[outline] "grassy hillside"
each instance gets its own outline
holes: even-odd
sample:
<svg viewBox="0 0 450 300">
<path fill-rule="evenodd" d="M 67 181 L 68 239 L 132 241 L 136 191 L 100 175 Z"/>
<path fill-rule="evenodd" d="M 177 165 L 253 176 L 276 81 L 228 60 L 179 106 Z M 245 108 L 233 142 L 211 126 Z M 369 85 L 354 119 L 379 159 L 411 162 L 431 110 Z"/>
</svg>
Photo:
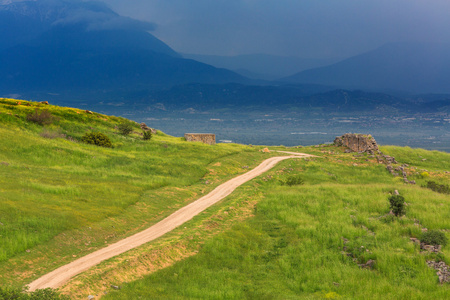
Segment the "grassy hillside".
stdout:
<svg viewBox="0 0 450 300">
<path fill-rule="evenodd" d="M 283 161 L 271 171 L 244 185 L 226 199 L 160 239 L 102 263 L 77 277 L 60 290 L 73 298 L 86 299 L 89 294 L 108 299 L 184 299 L 197 298 L 220 299 L 274 299 L 307 298 L 378 299 L 382 298 L 445 299 L 450 291 L 449 284 L 440 285 L 435 272 L 426 265 L 427 260 L 442 260 L 450 263 L 448 245 L 438 254 L 423 252 L 409 238 L 420 237 L 424 228 L 441 230 L 450 238 L 450 196 L 421 187 L 431 180 L 443 185 L 450 183 L 450 154 L 409 148 L 383 147 L 382 152 L 396 157 L 400 164 L 405 164 L 409 180 L 416 180 L 416 185 L 405 184 L 401 178 L 393 177 L 373 156 L 342 153 L 344 149 L 328 146 L 289 149 L 314 154 L 318 158 Z M 125 119 L 34 102 L 0 99 L 0 286 L 20 287 L 59 266 L 150 226 L 179 208 L 207 193 L 219 184 L 257 165 L 264 159 L 280 153 L 260 153 L 258 148 L 231 144 L 206 145 L 186 142 L 159 132 L 148 141 L 143 140 L 139 125 Z M 406 216 L 398 218 L 389 215 L 388 197 L 397 189 L 407 202 Z M 112 139 L 113 149 L 81 143 L 81 138 L 87 132 L 103 132 Z M 26 120 L 33 111 L 49 111 L 55 118 L 52 124 L 42 126 Z M 125 122 L 133 127 L 133 134 L 121 135 L 117 127 Z M 299 176 L 304 184 L 289 186 L 286 182 Z M 122 290 L 114 290 L 111 285 L 120 286 Z"/>
<path fill-rule="evenodd" d="M 450 159 L 449 154 L 395 147 L 386 147 L 381 150 L 395 155 L 400 162 L 413 153 L 418 156 L 427 157 L 426 161 L 410 159 L 407 172 L 410 180 L 415 179 L 418 185 L 408 185 L 391 175 L 372 158 L 367 156 L 356 157 L 352 154 L 343 154 L 339 148 L 328 147 L 307 149 L 316 152 L 322 157 L 310 160 L 294 160 L 282 163 L 262 178 L 248 184 L 232 197 L 243 199 L 256 188 L 265 196 L 256 204 L 253 217 L 237 224 L 206 242 L 201 248 L 198 254 L 157 272 L 138 281 L 123 284 L 122 290 L 109 292 L 105 299 L 187 299 L 196 298 L 219 299 L 441 299 L 447 299 L 450 291 L 449 284 L 440 285 L 435 271 L 426 265 L 426 260 L 443 260 L 449 262 L 449 245 L 439 254 L 424 252 L 410 238 L 420 238 L 423 228 L 442 230 L 449 238 L 450 222 L 450 196 L 434 192 L 421 186 L 426 180 L 437 179 L 448 184 L 450 177 L 444 166 Z M 396 188 L 406 199 L 407 211 L 405 216 L 398 218 L 389 215 L 389 197 Z M 304 181 L 303 185 L 287 186 L 282 183 L 293 174 L 299 174 Z M 431 177 L 423 178 L 419 173 L 426 167 Z M 374 263 L 369 267 L 358 266 L 368 263 L 371 259 Z M 443 164 L 436 164 L 436 160 L 442 160 Z M 417 169 L 413 163 L 420 161 Z"/>
<path fill-rule="evenodd" d="M 250 147 L 235 145 L 219 145 L 211 146 L 198 143 L 188 143 L 179 138 L 170 137 L 158 131 L 149 142 L 142 139 L 140 127 L 135 123 L 122 118 L 98 114 L 76 109 L 58 107 L 34 102 L 0 99 L 0 275 L 0 284 L 13 283 L 19 285 L 73 259 L 148 226 L 211 189 L 223 180 L 244 172 L 243 165 L 254 166 L 261 160 L 262 154 Z M 80 142 L 83 135 L 89 132 L 103 132 L 112 140 L 113 148 L 106 148 Z M 36 109 L 40 112 L 47 110 L 55 117 L 53 123 L 43 126 L 27 120 L 27 115 L 34 113 Z M 123 123 L 131 123 L 134 132 L 127 136 L 121 135 L 116 127 Z"/>
</svg>

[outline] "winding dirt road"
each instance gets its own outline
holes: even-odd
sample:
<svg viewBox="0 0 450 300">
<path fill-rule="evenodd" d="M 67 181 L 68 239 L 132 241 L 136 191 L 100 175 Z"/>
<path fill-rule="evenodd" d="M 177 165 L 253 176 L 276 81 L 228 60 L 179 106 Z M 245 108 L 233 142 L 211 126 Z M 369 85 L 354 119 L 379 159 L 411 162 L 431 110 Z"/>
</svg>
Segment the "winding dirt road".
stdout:
<svg viewBox="0 0 450 300">
<path fill-rule="evenodd" d="M 103 261 L 118 255 L 149 242 L 163 235 L 181 225 L 230 194 L 239 186 L 269 170 L 282 160 L 293 158 L 311 157 L 312 155 L 290 152 L 291 156 L 273 157 L 264 161 L 254 169 L 246 173 L 232 179 L 222 184 L 206 195 L 175 212 L 166 218 L 145 230 L 78 259 L 51 272 L 37 279 L 29 284 L 29 290 L 33 291 L 37 289 L 50 288 L 56 288 L 61 286 L 74 276 L 98 264 Z"/>
</svg>

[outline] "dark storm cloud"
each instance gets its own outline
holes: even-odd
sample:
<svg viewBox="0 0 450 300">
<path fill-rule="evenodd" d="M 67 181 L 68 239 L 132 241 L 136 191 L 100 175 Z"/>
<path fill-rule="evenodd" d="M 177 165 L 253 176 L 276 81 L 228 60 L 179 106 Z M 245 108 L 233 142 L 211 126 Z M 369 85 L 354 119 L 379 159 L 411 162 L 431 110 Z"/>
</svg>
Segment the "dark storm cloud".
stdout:
<svg viewBox="0 0 450 300">
<path fill-rule="evenodd" d="M 129 17 L 120 16 L 109 8 L 106 4 L 96 1 L 83 1 L 83 2 L 75 0 L 64 1 L 52 0 L 41 0 L 41 5 L 49 4 L 54 6 L 56 1 L 63 7 L 56 20 L 51 24 L 56 26 L 60 25 L 81 24 L 85 24 L 88 31 L 89 30 L 107 30 L 116 29 L 139 30 L 152 31 L 156 29 L 156 25 L 150 22 L 137 20 Z"/>
<path fill-rule="evenodd" d="M 156 22 L 159 26 L 154 34 L 177 50 L 183 52 L 224 55 L 250 53 L 265 53 L 313 57 L 345 57 L 375 48 L 386 43 L 399 41 L 444 42 L 450 41 L 450 1 L 444 0 L 275 0 L 106 0 L 109 5 L 119 13 L 142 20 Z"/>
</svg>

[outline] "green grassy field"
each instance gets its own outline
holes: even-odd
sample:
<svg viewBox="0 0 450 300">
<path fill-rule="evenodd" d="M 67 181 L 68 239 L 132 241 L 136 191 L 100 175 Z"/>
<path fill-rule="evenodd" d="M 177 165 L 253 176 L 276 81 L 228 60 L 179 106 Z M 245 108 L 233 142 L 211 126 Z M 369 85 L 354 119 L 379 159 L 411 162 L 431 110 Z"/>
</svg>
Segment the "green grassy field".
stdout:
<svg viewBox="0 0 450 300">
<path fill-rule="evenodd" d="M 124 284 L 121 291 L 110 291 L 105 299 L 191 299 L 195 298 L 218 299 L 435 299 L 449 299 L 450 288 L 448 284 L 440 285 L 435 271 L 426 266 L 426 260 L 439 259 L 449 262 L 449 249 L 445 247 L 440 255 L 420 251 L 419 246 L 410 241 L 410 237 L 420 237 L 423 228 L 443 230 L 448 235 L 450 228 L 450 197 L 421 187 L 426 180 L 415 173 L 414 165 L 410 165 L 410 177 L 417 181 L 418 185 L 408 185 L 390 175 L 383 165 L 378 165 L 367 157 L 355 157 L 351 154 L 338 154 L 334 147 L 326 147 L 322 157 L 308 161 L 296 160 L 282 163 L 264 178 L 247 184 L 257 186 L 265 196 L 255 207 L 255 216 L 237 224 L 204 244 L 198 254 L 157 272 L 138 281 Z M 429 164 L 420 159 L 420 168 L 427 168 L 433 175 L 448 183 L 450 177 L 443 171 L 450 158 L 449 154 L 418 150 L 418 154 L 428 158 Z M 388 216 L 389 208 L 388 197 L 396 188 L 407 201 L 407 215 L 396 219 Z M 381 150 L 396 156 L 398 161 L 416 151 L 407 148 L 387 147 Z M 293 187 L 281 184 L 289 174 L 301 174 L 305 184 Z M 370 260 L 376 261 L 372 268 L 362 268 L 358 265 L 366 263 Z M 442 158 L 443 164 L 432 162 Z M 318 151 L 313 148 L 301 150 Z M 408 163 L 413 164 L 412 158 Z"/>
<path fill-rule="evenodd" d="M 102 246 L 107 242 L 119 239 L 155 222 L 209 190 L 223 180 L 245 171 L 241 165 L 255 165 L 261 160 L 262 154 L 252 147 L 224 144 L 213 146 L 186 142 L 179 138 L 169 137 L 159 131 L 149 142 L 141 139 L 139 126 L 125 119 L 32 102 L 0 99 L 0 283 L 22 284 L 58 265 Z M 79 142 L 84 133 L 95 131 L 102 132 L 108 135 L 113 143 L 113 148 L 104 148 Z M 36 109 L 49 111 L 60 120 L 44 127 L 28 121 L 25 117 Z M 132 123 L 135 132 L 127 136 L 120 135 L 116 127 L 123 122 Z M 224 161 L 220 167 L 210 166 L 219 161 Z M 46 261 L 38 266 L 33 262 L 42 260 Z M 212 168 L 217 175 L 210 175 Z"/>
<path fill-rule="evenodd" d="M 317 158 L 284 161 L 267 173 L 241 187 L 223 201 L 162 238 L 108 261 L 77 277 L 61 290 L 73 298 L 85 299 L 90 294 L 109 299 L 318 299 L 326 298 L 357 299 L 450 299 L 449 284 L 439 285 L 436 273 L 425 264 L 427 260 L 436 259 L 450 263 L 448 246 L 439 254 L 421 253 L 419 246 L 410 241 L 410 237 L 420 237 L 423 228 L 442 230 L 450 238 L 450 195 L 436 193 L 423 187 L 428 179 L 447 185 L 450 180 L 450 154 L 440 152 L 391 146 L 382 148 L 383 153 L 395 156 L 399 163 L 409 165 L 406 169 L 409 180 L 416 180 L 417 185 L 409 185 L 388 173 L 383 165 L 367 155 L 344 154 L 342 149 L 331 146 L 322 146 L 288 150 L 316 154 Z M 142 140 L 138 124 L 116 117 L 25 101 L 0 99 L 0 286 L 18 288 L 61 265 L 152 225 L 174 211 L 213 189 L 217 185 L 246 171 L 276 153 L 260 153 L 258 147 L 229 144 L 207 145 L 186 142 L 159 132 L 149 141 Z M 397 189 L 406 199 L 408 213 L 400 218 L 390 217 L 388 197 Z M 95 131 L 103 132 L 112 139 L 113 149 L 80 143 L 83 134 Z M 36 109 L 47 109 L 58 118 L 52 125 L 41 126 L 28 121 L 26 116 Z M 116 127 L 123 122 L 131 123 L 135 131 L 129 136 L 121 135 Z M 291 186 L 284 184 L 290 176 L 301 176 L 303 185 Z M 359 267 L 370 260 L 375 261 L 370 269 Z M 110 285 L 121 285 L 120 291 L 111 289 Z"/>
</svg>

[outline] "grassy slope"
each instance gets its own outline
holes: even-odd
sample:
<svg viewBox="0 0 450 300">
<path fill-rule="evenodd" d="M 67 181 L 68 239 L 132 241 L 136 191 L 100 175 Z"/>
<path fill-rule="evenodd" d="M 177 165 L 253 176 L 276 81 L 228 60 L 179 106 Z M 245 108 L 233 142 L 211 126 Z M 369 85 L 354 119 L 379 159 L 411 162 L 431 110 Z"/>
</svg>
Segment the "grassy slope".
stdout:
<svg viewBox="0 0 450 300">
<path fill-rule="evenodd" d="M 119 123 L 130 121 L 120 118 L 106 116 L 75 109 L 51 106 L 30 102 L 0 99 L 0 284 L 11 284 L 20 285 L 62 264 L 148 226 L 211 189 L 225 179 L 245 171 L 241 165 L 256 165 L 262 158 L 262 154 L 249 147 L 234 145 L 220 145 L 212 146 L 195 143 L 190 143 L 158 133 L 149 141 L 143 141 L 139 135 L 139 126 L 133 123 L 136 132 L 129 136 L 120 136 L 115 128 Z M 66 134 L 72 140 L 79 140 L 83 134 L 92 131 L 99 131 L 107 134 L 113 141 L 114 149 L 103 148 L 59 138 L 49 139 L 41 136 Z M 26 115 L 37 109 L 46 109 L 59 118 L 53 125 L 43 127 L 26 121 Z M 223 165 L 211 166 L 223 160 Z M 205 178 L 209 178 L 209 184 L 205 184 Z M 211 170 L 217 175 L 212 177 Z"/>
<path fill-rule="evenodd" d="M 76 297 L 83 298 L 107 290 L 110 299 L 159 298 L 337 298 L 445 298 L 449 291 L 448 286 L 438 286 L 436 274 L 425 265 L 426 256 L 408 239 L 421 233 L 419 224 L 428 228 L 449 229 L 450 197 L 419 187 L 426 181 L 416 174 L 427 170 L 431 177 L 442 183 L 449 183 L 449 154 L 395 147 L 384 147 L 383 151 L 396 157 L 398 161 L 410 164 L 409 177 L 418 181 L 419 186 L 410 186 L 391 176 L 371 158 L 342 154 L 342 149 L 310 147 L 301 150 L 323 156 L 318 159 L 283 162 L 268 174 L 243 186 L 226 200 L 161 239 L 106 262 L 78 277 L 62 290 Z M 56 267 L 148 226 L 210 190 L 219 183 L 257 164 L 266 156 L 248 147 L 233 145 L 211 146 L 187 143 L 160 133 L 149 142 L 142 141 L 137 134 L 127 137 L 118 135 L 114 126 L 127 120 L 70 109 L 45 106 L 61 119 L 46 129 L 25 121 L 25 115 L 35 109 L 16 102 L 0 99 L 0 220 L 0 251 L 0 284 L 19 286 Z M 43 130 L 63 133 L 77 139 L 90 130 L 102 131 L 112 138 L 115 148 L 107 149 L 72 142 L 62 138 L 47 139 L 40 136 Z M 392 189 L 398 189 L 406 198 L 409 205 L 407 216 L 395 221 L 382 217 L 388 210 L 387 198 Z M 289 188 L 281 184 L 282 180 L 296 173 L 302 174 L 306 184 Z M 370 259 L 376 259 L 374 270 L 361 269 L 356 265 Z M 109 291 L 110 284 L 121 285 L 126 282 L 121 291 Z M 353 257 L 341 254 L 344 245 Z M 448 249 L 444 248 L 443 259 L 448 258 Z M 152 272 L 151 276 L 135 281 Z"/>
<path fill-rule="evenodd" d="M 311 152 L 316 152 L 323 157 L 307 161 L 300 160 L 284 162 L 266 176 L 248 184 L 259 189 L 264 195 L 255 208 L 255 216 L 235 225 L 230 229 L 206 242 L 198 254 L 148 276 L 141 280 L 124 284 L 121 291 L 111 291 L 105 299 L 142 299 L 155 298 L 186 299 L 197 298 L 220 299 L 314 299 L 329 298 L 364 299 L 447 299 L 450 292 L 450 285 L 439 285 L 434 271 L 426 266 L 426 259 L 436 259 L 437 256 L 420 252 L 419 247 L 410 241 L 410 237 L 420 237 L 422 227 L 445 230 L 450 231 L 450 196 L 436 193 L 419 186 L 425 182 L 418 173 L 422 168 L 428 170 L 433 178 L 449 183 L 449 174 L 444 172 L 450 158 L 449 154 L 418 150 L 417 159 L 410 159 L 409 178 L 417 180 L 418 186 L 407 185 L 390 175 L 384 167 L 368 157 L 355 157 L 351 154 L 342 154 L 337 148 L 329 147 L 320 152 L 318 148 L 302 149 Z M 397 220 L 385 217 L 389 210 L 387 198 L 394 189 L 398 189 L 408 203 L 407 215 Z M 383 151 L 395 155 L 400 162 L 416 151 L 407 148 L 387 147 Z M 288 175 L 301 173 L 306 184 L 289 188 L 281 183 Z M 373 270 L 359 268 L 358 263 L 366 263 L 369 259 L 376 260 Z M 449 262 L 449 251 L 447 246 L 439 257 Z M 235 197 L 245 198 L 246 191 L 244 186 Z M 428 158 L 425 162 L 420 156 Z"/>
</svg>

